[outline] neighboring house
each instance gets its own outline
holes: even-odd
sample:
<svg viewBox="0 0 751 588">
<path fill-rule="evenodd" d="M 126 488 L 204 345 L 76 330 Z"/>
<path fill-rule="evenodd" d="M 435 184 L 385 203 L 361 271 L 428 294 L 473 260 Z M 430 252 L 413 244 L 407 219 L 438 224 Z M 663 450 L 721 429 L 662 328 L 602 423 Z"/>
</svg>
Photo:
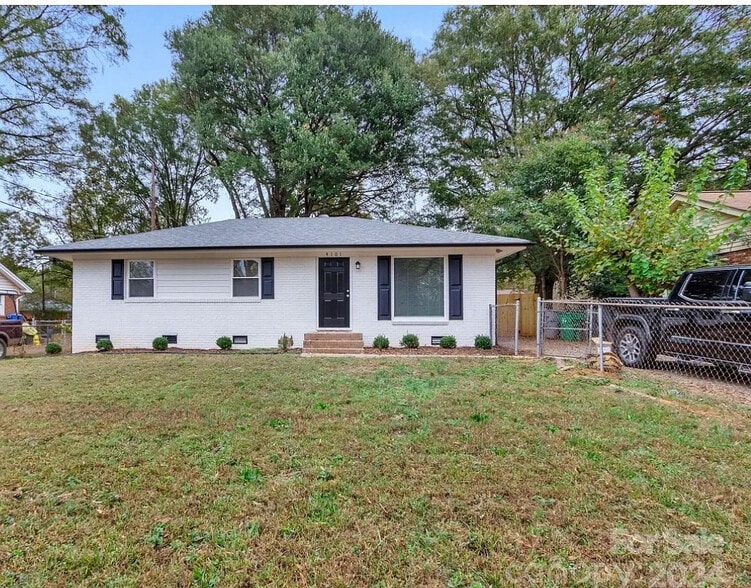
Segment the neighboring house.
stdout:
<svg viewBox="0 0 751 588">
<path fill-rule="evenodd" d="M 8 315 L 20 312 L 18 305 L 18 301 L 23 295 L 32 293 L 32 289 L 17 276 L 6 267 L 0 263 L 0 316 L 4 317 Z"/>
<path fill-rule="evenodd" d="M 406 332 L 417 334 L 422 345 L 429 345 L 433 336 L 454 335 L 459 345 L 472 345 L 477 334 L 488 334 L 489 306 L 495 302 L 495 261 L 525 249 L 529 241 L 346 217 L 316 217 L 231 220 L 47 247 L 37 253 L 73 262 L 73 352 L 94 350 L 96 338 L 109 337 L 117 348 L 149 347 L 156 336 L 167 335 L 181 348 L 214 348 L 217 337 L 232 336 L 235 348 L 275 347 L 282 333 L 291 334 L 299 347 L 304 334 L 326 332 L 360 332 L 368 346 L 376 335 L 385 334 L 395 346 Z"/>
<path fill-rule="evenodd" d="M 699 214 L 713 212 L 716 216 L 716 223 L 713 229 L 715 235 L 739 219 L 744 213 L 751 213 L 751 191 L 738 191 L 729 197 L 723 192 L 706 191 L 698 194 L 697 204 L 701 211 Z M 751 225 L 744 233 L 737 238 L 724 244 L 720 249 L 720 254 L 728 264 L 751 264 Z M 678 193 L 673 196 L 671 204 L 671 211 L 686 205 L 687 199 L 685 193 Z"/>
</svg>

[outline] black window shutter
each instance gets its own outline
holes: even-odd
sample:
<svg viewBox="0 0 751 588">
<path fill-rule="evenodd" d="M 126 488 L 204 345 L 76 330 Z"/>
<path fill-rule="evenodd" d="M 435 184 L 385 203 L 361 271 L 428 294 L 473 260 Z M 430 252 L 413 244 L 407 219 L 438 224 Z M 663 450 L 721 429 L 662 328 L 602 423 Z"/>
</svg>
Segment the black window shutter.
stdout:
<svg viewBox="0 0 751 588">
<path fill-rule="evenodd" d="M 378 289 L 377 293 L 378 305 L 378 320 L 391 320 L 391 274 L 390 270 L 391 260 L 391 256 L 378 256 L 377 261 L 377 273 Z"/>
<path fill-rule="evenodd" d="M 124 260 L 112 260 L 111 283 L 111 300 L 124 300 Z"/>
<path fill-rule="evenodd" d="M 274 258 L 261 258 L 261 299 L 274 299 Z"/>
<path fill-rule="evenodd" d="M 462 255 L 448 255 L 448 262 L 449 286 L 449 320 L 463 320 L 463 314 Z"/>
</svg>

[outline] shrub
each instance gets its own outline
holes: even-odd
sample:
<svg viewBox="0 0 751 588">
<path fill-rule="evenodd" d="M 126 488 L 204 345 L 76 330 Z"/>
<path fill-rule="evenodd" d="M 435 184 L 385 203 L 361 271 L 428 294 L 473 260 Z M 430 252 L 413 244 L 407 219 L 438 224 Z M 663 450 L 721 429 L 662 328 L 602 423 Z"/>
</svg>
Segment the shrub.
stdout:
<svg viewBox="0 0 751 588">
<path fill-rule="evenodd" d="M 216 343 L 219 348 L 223 350 L 228 350 L 232 348 L 232 338 L 225 336 L 217 338 Z"/>
<path fill-rule="evenodd" d="M 439 347 L 446 349 L 455 349 L 457 345 L 456 339 L 453 335 L 442 336 L 439 343 Z"/>
<path fill-rule="evenodd" d="M 53 343 L 48 343 L 45 348 L 45 352 L 48 354 L 53 355 L 58 354 L 62 352 L 62 346 L 57 343 L 51 342 Z"/>
<path fill-rule="evenodd" d="M 153 349 L 159 351 L 165 351 L 168 347 L 168 341 L 166 337 L 161 336 L 154 339 L 152 343 Z"/>
<path fill-rule="evenodd" d="M 417 335 L 411 334 L 405 334 L 401 340 L 401 345 L 406 348 L 415 349 L 419 347 L 419 340 Z"/>
<path fill-rule="evenodd" d="M 387 349 L 389 346 L 389 339 L 383 335 L 379 335 L 375 337 L 373 343 L 373 347 L 380 349 Z"/>
<path fill-rule="evenodd" d="M 105 352 L 113 350 L 113 345 L 110 339 L 102 339 L 96 342 L 96 349 L 101 352 Z"/>
<path fill-rule="evenodd" d="M 294 345 L 293 336 L 287 336 L 285 332 L 278 340 L 278 347 L 282 352 L 286 352 Z"/>
<path fill-rule="evenodd" d="M 474 344 L 477 349 L 491 349 L 492 343 L 490 337 L 485 335 L 476 335 Z"/>
</svg>

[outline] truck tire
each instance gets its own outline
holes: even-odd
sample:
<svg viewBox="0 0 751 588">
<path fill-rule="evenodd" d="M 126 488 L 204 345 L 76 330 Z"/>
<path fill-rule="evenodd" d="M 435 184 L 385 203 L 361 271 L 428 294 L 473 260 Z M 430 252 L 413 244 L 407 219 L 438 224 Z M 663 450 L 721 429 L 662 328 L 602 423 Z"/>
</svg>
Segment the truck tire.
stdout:
<svg viewBox="0 0 751 588">
<path fill-rule="evenodd" d="M 655 355 L 648 338 L 643 328 L 633 325 L 628 325 L 621 328 L 617 334 L 614 343 L 615 351 L 625 366 L 629 367 L 642 368 L 649 367 L 654 363 Z"/>
<path fill-rule="evenodd" d="M 4 340 L 0 338 L 0 359 L 4 359 L 6 357 L 7 353 L 7 346 Z"/>
</svg>

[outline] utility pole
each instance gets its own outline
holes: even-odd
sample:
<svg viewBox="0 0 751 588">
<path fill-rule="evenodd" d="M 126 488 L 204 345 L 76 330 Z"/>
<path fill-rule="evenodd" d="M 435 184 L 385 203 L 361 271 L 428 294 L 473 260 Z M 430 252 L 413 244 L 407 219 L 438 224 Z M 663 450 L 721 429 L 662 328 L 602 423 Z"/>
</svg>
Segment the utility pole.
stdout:
<svg viewBox="0 0 751 588">
<path fill-rule="evenodd" d="M 152 231 L 156 230 L 156 200 L 155 177 L 155 163 L 152 163 L 151 174 L 150 201 L 150 230 Z"/>
<path fill-rule="evenodd" d="M 46 264 L 42 264 L 41 271 L 41 280 L 42 314 L 42 318 L 46 318 L 46 306 L 45 283 L 45 272 Z"/>
</svg>

